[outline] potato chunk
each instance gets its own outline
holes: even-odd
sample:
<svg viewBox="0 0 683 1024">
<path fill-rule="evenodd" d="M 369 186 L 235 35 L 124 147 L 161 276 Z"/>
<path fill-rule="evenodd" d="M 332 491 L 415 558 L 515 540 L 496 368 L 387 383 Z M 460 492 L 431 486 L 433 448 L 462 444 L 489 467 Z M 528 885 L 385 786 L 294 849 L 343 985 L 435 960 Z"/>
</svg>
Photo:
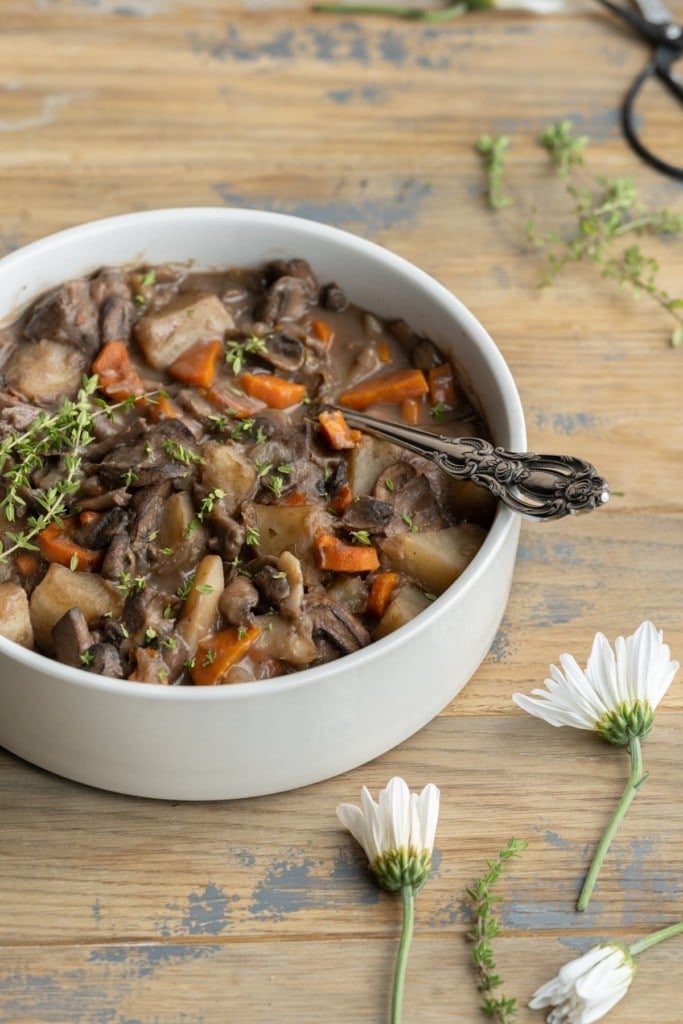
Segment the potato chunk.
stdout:
<svg viewBox="0 0 683 1024">
<path fill-rule="evenodd" d="M 376 639 L 390 634 L 410 621 L 431 604 L 430 600 L 423 591 L 414 585 L 410 584 L 400 587 L 386 609 L 375 630 Z"/>
<path fill-rule="evenodd" d="M 120 616 L 124 602 L 123 593 L 94 573 L 72 572 L 69 568 L 53 563 L 31 596 L 29 604 L 31 621 L 37 646 L 41 651 L 50 654 L 54 651 L 52 628 L 70 608 L 79 608 L 89 626 L 104 615 Z"/>
<path fill-rule="evenodd" d="M 210 442 L 202 447 L 203 463 L 201 469 L 201 482 L 210 491 L 220 489 L 223 493 L 221 504 L 228 515 L 235 516 L 242 502 L 253 494 L 257 479 L 256 469 L 242 454 L 237 446 L 229 443 L 223 444 Z"/>
<path fill-rule="evenodd" d="M 167 368 L 183 353 L 197 343 L 222 339 L 225 331 L 235 326 L 233 319 L 218 297 L 213 294 L 183 293 L 159 310 L 148 314 L 139 320 L 135 329 L 136 339 L 150 366 L 154 368 Z"/>
<path fill-rule="evenodd" d="M 461 574 L 477 552 L 486 535 L 485 530 L 474 524 L 464 523 L 442 530 L 431 532 L 405 533 L 388 538 L 381 543 L 381 548 L 390 561 L 392 569 L 404 572 L 418 579 L 429 593 L 440 594 Z"/>
<path fill-rule="evenodd" d="M 313 506 L 285 506 L 248 503 L 243 507 L 243 517 L 247 530 L 254 531 L 255 541 L 253 545 L 259 556 L 271 555 L 279 558 L 285 551 L 289 551 L 299 560 L 304 582 L 308 586 L 319 581 L 321 575 L 315 564 L 314 547 L 315 535 L 321 527 L 323 517 L 319 509 Z"/>
<path fill-rule="evenodd" d="M 41 403 L 54 401 L 62 397 L 75 395 L 81 385 L 86 363 L 83 353 L 72 346 L 45 339 L 31 345 L 22 345 L 13 353 L 4 370 L 8 384 L 31 401 Z"/>
<path fill-rule="evenodd" d="M 390 442 L 364 434 L 359 443 L 350 451 L 348 467 L 349 473 L 349 481 L 354 497 L 373 494 L 376 482 L 385 469 L 403 457 L 402 450 Z"/>
<path fill-rule="evenodd" d="M 30 649 L 33 647 L 33 631 L 31 623 L 28 598 L 23 588 L 16 584 L 8 583 L 1 583 L 0 588 L 0 635 Z"/>
<path fill-rule="evenodd" d="M 178 619 L 178 630 L 187 647 L 190 656 L 194 655 L 200 641 L 209 633 L 216 630 L 219 601 L 224 588 L 224 572 L 221 558 L 216 555 L 206 555 L 198 565 L 189 593 Z"/>
</svg>

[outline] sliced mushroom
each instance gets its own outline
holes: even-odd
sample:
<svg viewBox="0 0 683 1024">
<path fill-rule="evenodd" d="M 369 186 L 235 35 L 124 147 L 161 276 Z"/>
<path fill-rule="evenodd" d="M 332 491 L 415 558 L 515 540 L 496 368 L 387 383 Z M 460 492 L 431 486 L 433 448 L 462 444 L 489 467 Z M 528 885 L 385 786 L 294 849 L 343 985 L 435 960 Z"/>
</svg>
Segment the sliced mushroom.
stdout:
<svg viewBox="0 0 683 1024">
<path fill-rule="evenodd" d="M 219 612 L 230 624 L 235 626 L 251 624 L 253 620 L 253 614 L 259 603 L 260 599 L 259 591 L 247 577 L 238 574 L 226 585 L 220 597 L 218 605 Z"/>
<path fill-rule="evenodd" d="M 289 551 L 285 550 L 280 555 L 277 562 L 278 570 L 285 573 L 289 589 L 288 594 L 280 601 L 279 608 L 281 614 L 293 619 L 297 618 L 301 612 L 304 593 L 304 581 L 301 563 L 297 557 Z"/>
<path fill-rule="evenodd" d="M 259 611 L 266 612 L 270 609 L 279 609 L 282 602 L 288 598 L 290 593 L 289 580 L 286 572 L 280 568 L 278 558 L 273 556 L 266 556 L 247 563 L 245 570 L 248 574 L 259 595 Z"/>
<path fill-rule="evenodd" d="M 357 617 L 338 601 L 324 594 L 313 593 L 307 596 L 304 601 L 304 612 L 310 617 L 312 624 L 312 637 L 318 652 L 318 661 L 324 662 L 360 649 L 368 644 L 371 639 L 370 634 Z"/>
<path fill-rule="evenodd" d="M 342 312 L 348 307 L 349 301 L 343 289 L 335 283 L 331 282 L 322 287 L 320 294 L 320 303 L 324 308 L 333 312 Z"/>
<path fill-rule="evenodd" d="M 259 358 L 276 368 L 288 372 L 295 372 L 303 366 L 305 355 L 305 348 L 301 341 L 288 335 L 284 332 L 276 332 L 265 336 L 263 350 L 258 352 Z"/>
<path fill-rule="evenodd" d="M 287 276 L 298 278 L 304 285 L 308 299 L 314 302 L 317 298 L 319 289 L 317 280 L 310 265 L 306 260 L 299 258 L 294 258 L 289 260 L 274 260 L 268 263 L 265 269 L 267 281 L 272 281 Z"/>
<path fill-rule="evenodd" d="M 99 642 L 90 646 L 85 653 L 86 657 L 81 666 L 92 673 L 112 678 L 122 678 L 124 674 L 122 661 L 120 653 L 113 644 Z"/>
<path fill-rule="evenodd" d="M 24 328 L 24 334 L 27 339 L 35 341 L 47 339 L 80 349 L 87 357 L 92 357 L 99 346 L 98 310 L 90 294 L 90 283 L 84 279 L 77 279 L 66 283 L 55 292 L 49 294 L 33 307 L 31 314 Z"/>
<path fill-rule="evenodd" d="M 73 608 L 68 611 L 56 622 L 51 631 L 54 648 L 54 655 L 58 661 L 73 667 L 83 667 L 82 657 L 93 642 L 92 635 L 82 611 L 78 608 Z"/>
<path fill-rule="evenodd" d="M 99 321 L 100 332 L 102 344 L 106 344 L 110 341 L 127 339 L 130 335 L 135 313 L 135 308 L 130 298 L 115 294 L 105 299 L 100 310 Z"/>
<path fill-rule="evenodd" d="M 300 321 L 307 313 L 310 301 L 309 291 L 306 284 L 301 278 L 289 275 L 285 275 L 278 278 L 269 287 L 264 297 L 255 310 L 256 317 L 270 325 L 278 323 L 288 323 Z"/>
<path fill-rule="evenodd" d="M 356 499 L 344 512 L 341 522 L 345 529 L 351 531 L 365 530 L 371 533 L 382 533 L 392 517 L 394 510 L 392 504 L 369 496 L 363 495 Z"/>
<path fill-rule="evenodd" d="M 387 532 L 422 531 L 439 531 L 450 525 L 443 513 L 439 502 L 426 476 L 417 474 L 396 491 L 394 505 L 394 516 L 391 527 L 387 527 Z"/>
<path fill-rule="evenodd" d="M 397 493 L 410 481 L 416 477 L 417 472 L 415 468 L 407 462 L 402 461 L 393 463 L 385 467 L 377 478 L 374 489 L 375 497 L 385 502 L 390 503 L 394 501 Z"/>
<path fill-rule="evenodd" d="M 418 369 L 426 372 L 444 363 L 444 357 L 434 343 L 429 338 L 421 337 L 416 342 L 412 348 L 410 354 L 412 364 Z"/>
<path fill-rule="evenodd" d="M 148 487 L 142 488 L 136 491 L 130 507 L 130 524 L 129 528 L 131 549 L 136 559 L 136 571 L 138 575 L 148 570 L 148 547 L 151 542 L 159 533 L 165 501 L 169 494 L 170 488 L 170 482 L 164 482 Z"/>
<path fill-rule="evenodd" d="M 250 650 L 250 656 L 257 662 L 269 661 L 284 662 L 299 668 L 307 667 L 318 659 L 318 649 L 312 635 L 312 620 L 306 615 L 294 621 L 285 619 L 276 614 L 256 618 L 255 622 L 261 627 L 261 633 Z"/>
</svg>

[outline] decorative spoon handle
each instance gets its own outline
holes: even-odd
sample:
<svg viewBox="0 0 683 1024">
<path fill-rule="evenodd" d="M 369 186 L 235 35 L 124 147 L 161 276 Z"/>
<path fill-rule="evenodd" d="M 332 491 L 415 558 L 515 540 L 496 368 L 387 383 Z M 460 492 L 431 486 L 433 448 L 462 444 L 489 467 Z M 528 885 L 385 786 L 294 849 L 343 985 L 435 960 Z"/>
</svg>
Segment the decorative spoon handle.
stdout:
<svg viewBox="0 0 683 1024">
<path fill-rule="evenodd" d="M 484 439 L 471 437 L 453 438 L 428 432 L 417 428 L 384 421 L 338 406 L 327 406 L 342 411 L 350 426 L 362 429 L 430 459 L 450 476 L 470 481 L 487 489 L 505 504 L 518 513 L 537 519 L 554 519 L 599 508 L 609 500 L 609 486 L 588 461 L 569 455 L 545 455 L 511 452 L 493 445 Z"/>
</svg>

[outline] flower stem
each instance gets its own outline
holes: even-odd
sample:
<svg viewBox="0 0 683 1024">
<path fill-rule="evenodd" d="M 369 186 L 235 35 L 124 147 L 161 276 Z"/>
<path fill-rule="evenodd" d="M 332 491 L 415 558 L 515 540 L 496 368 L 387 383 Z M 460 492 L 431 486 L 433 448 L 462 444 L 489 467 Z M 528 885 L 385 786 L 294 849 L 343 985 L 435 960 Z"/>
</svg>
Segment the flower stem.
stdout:
<svg viewBox="0 0 683 1024">
<path fill-rule="evenodd" d="M 408 957 L 413 932 L 414 918 L 414 893 L 411 885 L 403 885 L 401 889 L 403 912 L 403 921 L 395 968 L 392 998 L 391 1024 L 400 1024 L 402 1012 L 403 995 Z"/>
<path fill-rule="evenodd" d="M 643 771 L 642 753 L 639 736 L 632 736 L 629 740 L 629 751 L 631 759 L 631 769 L 628 782 L 620 800 L 615 809 L 605 832 L 596 850 L 577 902 L 576 907 L 577 911 L 582 911 L 587 908 L 603 862 L 608 850 L 621 822 L 640 787 L 645 780 L 647 776 Z"/>
<path fill-rule="evenodd" d="M 631 955 L 636 956 L 656 944 L 683 932 L 683 920 L 677 923 L 666 927 L 650 934 L 632 944 L 629 948 Z"/>
<path fill-rule="evenodd" d="M 427 9 L 404 6 L 387 6 L 380 4 L 363 4 L 347 3 L 343 2 L 323 2 L 315 4 L 313 8 L 315 12 L 343 14 L 369 14 L 386 15 L 394 17 L 431 22 L 445 21 L 465 13 L 470 7 L 470 2 L 456 2 L 444 8 L 432 9 Z"/>
</svg>

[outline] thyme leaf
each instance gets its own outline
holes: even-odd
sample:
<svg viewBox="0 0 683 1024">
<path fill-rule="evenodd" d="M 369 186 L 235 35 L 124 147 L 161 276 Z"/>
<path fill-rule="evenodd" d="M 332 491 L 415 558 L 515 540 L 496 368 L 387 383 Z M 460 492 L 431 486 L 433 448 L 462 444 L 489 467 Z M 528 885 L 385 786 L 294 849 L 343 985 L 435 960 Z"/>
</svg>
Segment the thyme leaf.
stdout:
<svg viewBox="0 0 683 1024">
<path fill-rule="evenodd" d="M 465 938 L 472 944 L 472 958 L 477 979 L 477 987 L 482 996 L 480 1007 L 483 1014 L 498 1024 L 512 1024 L 517 1012 L 517 1000 L 504 995 L 494 996 L 493 991 L 503 985 L 503 979 L 498 975 L 491 941 L 500 934 L 500 927 L 492 907 L 502 899 L 492 891 L 504 871 L 507 863 L 510 859 L 521 854 L 527 847 L 527 842 L 512 837 L 495 860 L 487 862 L 487 871 L 466 890 L 473 907 L 473 923 Z"/>
</svg>

